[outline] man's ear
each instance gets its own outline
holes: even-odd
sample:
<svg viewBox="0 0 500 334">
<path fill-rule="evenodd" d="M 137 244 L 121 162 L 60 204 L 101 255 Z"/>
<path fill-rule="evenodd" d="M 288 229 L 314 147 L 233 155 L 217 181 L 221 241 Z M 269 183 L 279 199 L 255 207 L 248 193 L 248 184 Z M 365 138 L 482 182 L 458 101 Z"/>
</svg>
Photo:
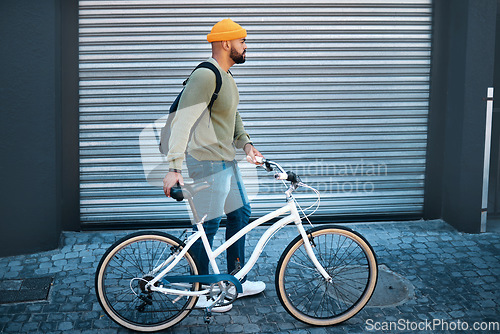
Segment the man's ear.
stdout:
<svg viewBox="0 0 500 334">
<path fill-rule="evenodd" d="M 229 41 L 221 41 L 222 48 L 227 51 L 231 49 L 231 45 Z"/>
</svg>

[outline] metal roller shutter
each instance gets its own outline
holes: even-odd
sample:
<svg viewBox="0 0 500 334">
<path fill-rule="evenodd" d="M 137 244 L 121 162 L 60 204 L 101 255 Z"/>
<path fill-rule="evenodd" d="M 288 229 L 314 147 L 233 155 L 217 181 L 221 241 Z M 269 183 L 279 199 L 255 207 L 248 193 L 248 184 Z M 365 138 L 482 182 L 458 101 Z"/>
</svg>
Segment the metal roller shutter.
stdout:
<svg viewBox="0 0 500 334">
<path fill-rule="evenodd" d="M 154 163 L 157 150 L 155 137 L 143 131 L 164 115 L 181 88 L 181 83 L 198 63 L 210 56 L 210 46 L 205 39 L 213 24 L 221 19 L 230 17 L 248 30 L 247 63 L 231 68 L 240 91 L 240 111 L 246 127 L 257 147 L 268 157 L 299 173 L 305 181 L 322 190 L 322 206 L 316 215 L 340 218 L 363 216 L 369 219 L 379 215 L 421 215 L 423 204 L 431 42 L 431 0 L 384 1 L 380 0 L 349 1 L 293 0 L 266 1 L 152 0 L 80 1 L 80 88 L 81 218 L 83 226 L 88 227 L 118 223 L 124 225 L 188 219 L 186 207 L 165 198 L 160 187 L 151 186 L 144 180 L 143 161 L 148 169 Z M 281 189 L 262 171 L 255 176 L 255 169 L 244 168 L 249 192 L 253 195 L 253 215 L 257 216 L 284 203 Z"/>
</svg>

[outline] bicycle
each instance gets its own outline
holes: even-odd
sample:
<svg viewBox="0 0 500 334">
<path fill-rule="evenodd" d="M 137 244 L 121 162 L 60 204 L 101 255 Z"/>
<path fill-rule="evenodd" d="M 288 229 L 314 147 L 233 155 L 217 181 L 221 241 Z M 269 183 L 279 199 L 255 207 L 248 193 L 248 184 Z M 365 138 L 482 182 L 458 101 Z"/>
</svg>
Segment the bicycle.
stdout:
<svg viewBox="0 0 500 334">
<path fill-rule="evenodd" d="M 149 332 L 162 330 L 179 324 L 194 308 L 199 297 L 206 296 L 212 303 L 205 310 L 205 320 L 209 323 L 212 307 L 231 304 L 243 290 L 240 281 L 249 272 L 257 261 L 264 247 L 273 235 L 288 224 L 295 223 L 299 234 L 284 250 L 278 262 L 275 278 L 275 286 L 280 301 L 287 312 L 297 320 L 316 326 L 327 326 L 341 323 L 356 315 L 369 301 L 375 289 L 378 273 L 377 261 L 373 249 L 362 235 L 348 228 L 335 225 L 321 225 L 305 231 L 299 209 L 311 226 L 310 221 L 292 194 L 299 187 L 309 188 L 317 194 L 317 200 L 311 207 L 319 208 L 320 198 L 319 191 L 303 183 L 295 173 L 285 171 L 278 163 L 265 159 L 260 161 L 267 171 L 277 170 L 275 178 L 282 181 L 286 188 L 286 205 L 250 223 L 238 233 L 214 250 L 210 246 L 203 228 L 204 217 L 200 220 L 191 199 L 196 192 L 206 188 L 208 184 L 186 185 L 182 188 L 171 189 L 171 196 L 178 200 L 188 199 L 198 229 L 186 237 L 187 230 L 178 238 L 166 233 L 146 231 L 133 233 L 115 242 L 104 254 L 97 268 L 95 279 L 96 292 L 100 305 L 111 319 L 122 326 L 137 331 Z M 256 227 L 285 214 L 262 234 L 247 263 L 234 274 L 221 274 L 215 259 L 239 238 Z M 190 248 L 200 237 L 205 247 L 214 275 L 198 275 L 197 263 L 190 252 Z"/>
</svg>

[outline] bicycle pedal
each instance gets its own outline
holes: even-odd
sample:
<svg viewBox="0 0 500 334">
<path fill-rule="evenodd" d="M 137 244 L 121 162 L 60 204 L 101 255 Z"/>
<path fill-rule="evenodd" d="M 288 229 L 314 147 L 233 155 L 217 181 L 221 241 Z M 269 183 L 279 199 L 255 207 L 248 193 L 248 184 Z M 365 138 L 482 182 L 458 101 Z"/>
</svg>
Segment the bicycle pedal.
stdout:
<svg viewBox="0 0 500 334">
<path fill-rule="evenodd" d="M 212 312 L 207 310 L 205 310 L 204 322 L 208 324 L 209 324 L 212 318 Z"/>
</svg>

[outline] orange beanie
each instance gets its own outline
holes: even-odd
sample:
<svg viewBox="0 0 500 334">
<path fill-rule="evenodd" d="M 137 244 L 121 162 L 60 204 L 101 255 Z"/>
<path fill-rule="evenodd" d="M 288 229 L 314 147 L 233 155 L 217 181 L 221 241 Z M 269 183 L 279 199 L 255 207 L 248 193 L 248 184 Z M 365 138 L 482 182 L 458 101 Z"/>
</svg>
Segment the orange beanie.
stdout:
<svg viewBox="0 0 500 334">
<path fill-rule="evenodd" d="M 211 28 L 211 33 L 207 35 L 207 40 L 211 43 L 217 41 L 227 41 L 242 38 L 246 38 L 247 34 L 246 30 L 236 23 L 230 19 L 224 19 L 216 24 Z"/>
</svg>

